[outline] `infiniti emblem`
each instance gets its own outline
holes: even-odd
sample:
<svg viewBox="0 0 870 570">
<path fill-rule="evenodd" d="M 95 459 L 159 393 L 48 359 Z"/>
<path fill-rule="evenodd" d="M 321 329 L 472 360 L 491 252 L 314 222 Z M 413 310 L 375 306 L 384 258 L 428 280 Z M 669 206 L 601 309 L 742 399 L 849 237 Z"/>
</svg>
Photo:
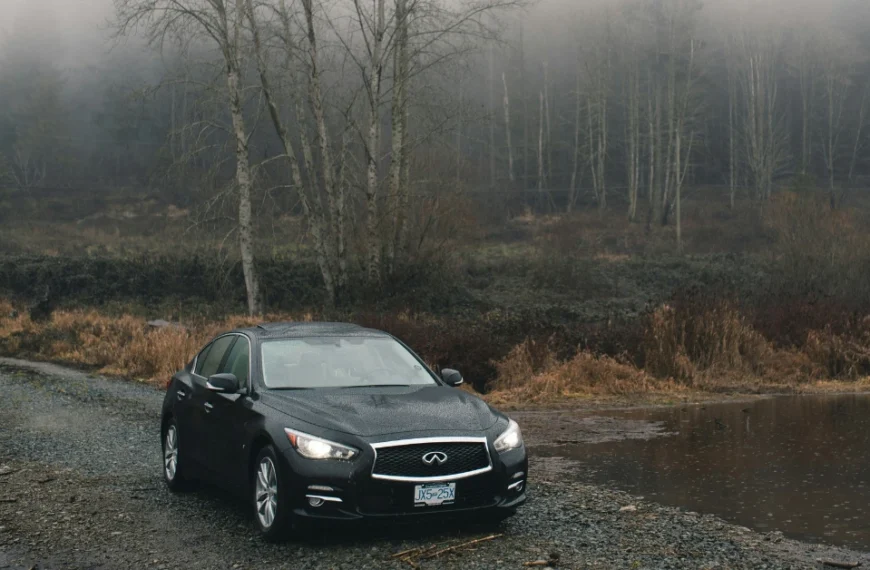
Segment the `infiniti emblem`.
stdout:
<svg viewBox="0 0 870 570">
<path fill-rule="evenodd" d="M 447 462 L 448 456 L 442 452 L 437 451 L 433 452 L 430 452 L 423 455 L 422 460 L 424 464 L 430 466 L 441 465 Z"/>
</svg>

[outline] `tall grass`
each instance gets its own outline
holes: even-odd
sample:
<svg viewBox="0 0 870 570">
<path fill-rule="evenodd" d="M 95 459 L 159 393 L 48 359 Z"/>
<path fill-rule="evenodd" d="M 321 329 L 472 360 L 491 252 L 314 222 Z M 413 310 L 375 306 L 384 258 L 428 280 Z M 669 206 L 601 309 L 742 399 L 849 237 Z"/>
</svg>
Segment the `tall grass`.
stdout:
<svg viewBox="0 0 870 570">
<path fill-rule="evenodd" d="M 718 301 L 707 307 L 691 304 L 678 306 L 664 305 L 653 311 L 648 318 L 644 336 L 644 357 L 647 371 L 657 376 L 689 381 L 695 378 L 698 374 L 712 369 L 741 371 L 754 374 L 760 373 L 772 350 L 765 338 L 751 327 L 746 318 L 726 302 Z"/>
<path fill-rule="evenodd" d="M 3 354 L 56 361 L 84 367 L 103 373 L 160 385 L 188 362 L 205 343 L 219 333 L 239 327 L 255 324 L 258 320 L 237 316 L 215 321 L 200 320 L 181 327 L 172 326 L 159 328 L 148 326 L 145 319 L 128 315 L 112 317 L 90 310 L 56 311 L 49 322 L 35 323 L 24 313 L 18 313 L 9 302 L 0 301 L 0 350 Z M 310 315 L 272 315 L 269 320 L 310 320 Z"/>
<path fill-rule="evenodd" d="M 488 328 L 485 316 L 474 326 L 406 313 L 391 315 L 357 315 L 357 322 L 392 332 L 412 345 L 431 366 L 457 365 L 479 389 L 484 385 L 476 377 L 493 378 L 486 386 L 486 399 L 497 405 L 545 404 L 594 397 L 646 396 L 660 394 L 671 396 L 697 392 L 776 390 L 810 385 L 817 381 L 837 378 L 853 382 L 870 374 L 870 317 L 855 319 L 847 327 L 811 329 L 800 346 L 777 346 L 754 328 L 750 319 L 731 303 L 694 301 L 661 305 L 646 317 L 638 353 L 601 353 L 589 348 L 588 342 L 571 352 L 565 350 L 565 337 L 506 344 L 509 336 L 497 328 Z M 237 316 L 213 320 L 201 318 L 176 327 L 150 328 L 144 318 L 129 315 L 111 316 L 92 310 L 58 310 L 46 322 L 35 322 L 8 302 L 0 300 L 0 354 L 62 362 L 121 377 L 162 385 L 174 372 L 183 367 L 209 339 L 226 330 L 255 324 L 259 319 Z M 264 317 L 268 321 L 313 320 L 312 314 L 277 314 Z"/>
</svg>

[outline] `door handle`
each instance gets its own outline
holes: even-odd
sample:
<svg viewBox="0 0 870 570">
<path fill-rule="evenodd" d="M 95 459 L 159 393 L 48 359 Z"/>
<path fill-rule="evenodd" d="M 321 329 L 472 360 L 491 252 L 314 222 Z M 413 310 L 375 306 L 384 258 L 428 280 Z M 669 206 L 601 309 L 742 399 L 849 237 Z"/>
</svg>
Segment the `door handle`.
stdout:
<svg viewBox="0 0 870 570">
<path fill-rule="evenodd" d="M 177 393 L 178 400 L 183 398 L 186 397 L 187 393 L 186 392 L 182 390 L 178 390 Z"/>
<path fill-rule="evenodd" d="M 206 402 L 204 405 L 205 409 L 209 412 L 213 409 L 213 405 L 210 403 Z"/>
</svg>

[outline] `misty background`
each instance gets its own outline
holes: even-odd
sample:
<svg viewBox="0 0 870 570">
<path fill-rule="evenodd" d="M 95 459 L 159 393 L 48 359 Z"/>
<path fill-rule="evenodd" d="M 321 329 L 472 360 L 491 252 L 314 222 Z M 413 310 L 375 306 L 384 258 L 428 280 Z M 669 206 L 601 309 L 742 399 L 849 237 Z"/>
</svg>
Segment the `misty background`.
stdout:
<svg viewBox="0 0 870 570">
<path fill-rule="evenodd" d="M 134 231 L 117 220 L 139 217 L 136 200 L 146 203 L 150 222 L 137 230 L 155 236 L 170 222 L 179 228 L 176 252 L 203 245 L 242 267 L 252 313 L 259 307 L 256 259 L 268 259 L 293 242 L 292 253 L 316 263 L 330 303 L 340 299 L 357 271 L 371 284 L 381 283 L 404 265 L 433 259 L 452 244 L 475 239 L 521 215 L 597 211 L 654 231 L 665 228 L 676 252 L 683 251 L 685 222 L 701 222 L 685 204 L 714 201 L 734 211 L 745 208 L 762 213 L 779 192 L 806 189 L 823 192 L 829 209 L 860 206 L 870 184 L 870 6 L 858 0 L 748 2 L 680 0 L 573 1 L 455 0 L 294 1 L 272 0 L 6 0 L 0 7 L 0 210 L 7 229 L 27 218 L 81 225 L 95 216 L 114 217 L 116 239 Z"/>
<path fill-rule="evenodd" d="M 0 101 L 0 151 L 6 167 L 6 184 L 23 188 L 114 185 L 173 186 L 172 178 L 159 181 L 176 157 L 166 155 L 172 129 L 191 117 L 170 117 L 182 87 L 165 85 L 177 79 L 181 56 L 170 47 L 149 49 L 139 34 L 115 37 L 116 16 L 112 0 L 5 0 L 0 6 Z M 550 104 L 550 131 L 545 142 L 547 186 L 564 193 L 574 170 L 577 74 L 584 100 L 592 89 L 592 66 L 603 48 L 610 52 L 607 93 L 610 102 L 606 166 L 608 182 L 625 187 L 626 50 L 646 50 L 657 25 L 650 19 L 651 6 L 668 2 L 559 0 L 542 0 L 519 10 L 497 15 L 502 22 L 493 77 L 489 77 L 486 41 L 463 62 L 465 87 L 455 86 L 452 103 L 471 107 L 464 119 L 463 183 L 475 189 L 487 186 L 537 188 L 538 96 L 546 86 Z M 693 108 L 697 134 L 687 184 L 728 184 L 727 128 L 729 44 L 738 43 L 744 33 L 769 38 L 777 44 L 776 81 L 780 92 L 774 112 L 788 134 L 787 155 L 777 167 L 776 180 L 803 171 L 825 181 L 829 169 L 822 154 L 829 123 L 826 103 L 837 106 L 834 129 L 838 131 L 834 175 L 838 184 L 848 184 L 869 172 L 863 106 L 868 79 L 867 55 L 870 50 L 870 7 L 859 0 L 768 0 L 761 2 L 708 1 L 684 9 L 692 13 L 690 34 L 698 43 Z M 505 72 L 512 101 L 511 115 L 517 180 L 509 185 L 501 74 Z M 811 58 L 809 116 L 804 117 L 799 60 Z M 826 74 L 835 68 L 841 77 L 834 103 L 825 91 Z M 258 144 L 266 153 L 274 152 L 268 126 L 262 124 Z M 430 145 L 454 146 L 456 135 L 443 128 L 442 139 Z M 584 187 L 593 185 L 583 166 L 576 173 Z M 491 180 L 490 158 L 496 159 L 496 181 Z M 543 63 L 549 66 L 549 85 L 545 85 Z M 494 142 L 487 131 L 490 122 L 496 126 Z M 810 123 L 808 136 L 801 130 L 804 121 Z M 643 60 L 644 76 L 651 65 Z M 743 174 L 740 183 L 752 185 Z M 487 90 L 494 83 L 494 98 Z M 859 152 L 853 157 L 856 139 Z"/>
</svg>

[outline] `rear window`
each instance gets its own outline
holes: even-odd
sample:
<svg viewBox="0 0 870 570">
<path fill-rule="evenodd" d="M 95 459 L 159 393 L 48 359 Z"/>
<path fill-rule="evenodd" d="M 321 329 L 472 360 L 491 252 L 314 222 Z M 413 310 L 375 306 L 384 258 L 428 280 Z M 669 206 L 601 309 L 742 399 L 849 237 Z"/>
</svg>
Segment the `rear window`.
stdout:
<svg viewBox="0 0 870 570">
<path fill-rule="evenodd" d="M 313 337 L 301 339 L 286 339 L 267 341 L 262 344 L 263 380 L 268 388 L 279 389 L 352 388 L 356 387 L 433 385 L 437 384 L 430 372 L 417 358 L 402 345 L 390 337 Z"/>
</svg>

